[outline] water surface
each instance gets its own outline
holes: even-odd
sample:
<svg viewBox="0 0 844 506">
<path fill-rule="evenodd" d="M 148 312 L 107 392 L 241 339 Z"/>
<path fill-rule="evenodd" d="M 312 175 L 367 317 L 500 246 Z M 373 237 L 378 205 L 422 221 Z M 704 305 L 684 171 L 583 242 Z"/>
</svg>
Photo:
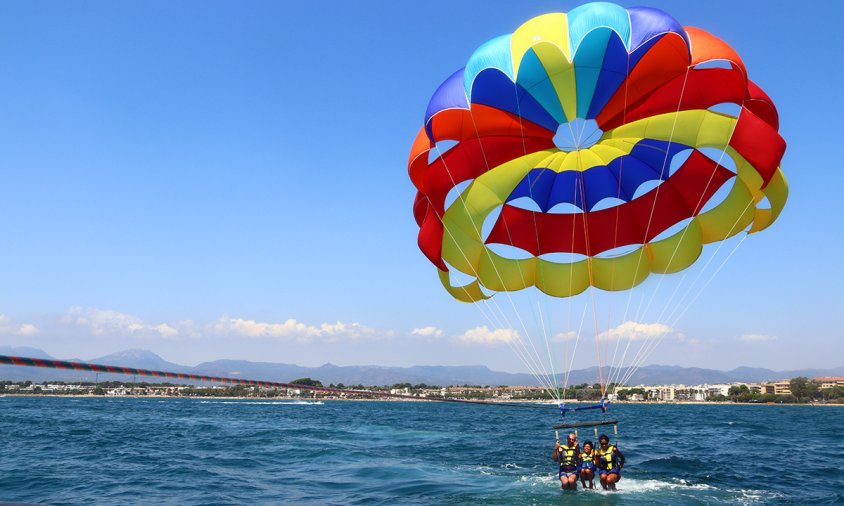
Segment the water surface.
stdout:
<svg viewBox="0 0 844 506">
<path fill-rule="evenodd" d="M 353 402 L 297 403 L 278 401 L 119 398 L 0 397 L 0 501 L 58 504 L 230 504 L 259 503 L 334 504 L 765 504 L 844 503 L 841 486 L 844 481 L 844 407 L 745 405 L 613 405 L 609 415 L 620 420 L 619 446 L 628 459 L 618 493 L 595 491 L 561 492 L 550 456 L 554 440 L 550 426 L 560 420 L 554 410 L 405 402 Z M 593 432 L 580 433 L 580 440 L 594 439 Z"/>
</svg>

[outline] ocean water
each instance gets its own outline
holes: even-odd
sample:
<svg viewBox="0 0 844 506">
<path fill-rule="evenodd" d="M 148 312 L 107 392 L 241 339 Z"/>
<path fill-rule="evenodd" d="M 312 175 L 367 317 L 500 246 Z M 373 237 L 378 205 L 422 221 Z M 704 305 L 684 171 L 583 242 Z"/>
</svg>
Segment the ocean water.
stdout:
<svg viewBox="0 0 844 506">
<path fill-rule="evenodd" d="M 550 427 L 560 419 L 554 410 L 429 403 L 327 401 L 323 403 L 181 399 L 0 397 L 0 502 L 63 504 L 540 504 L 844 504 L 844 407 L 747 405 L 612 405 L 609 415 L 620 420 L 618 444 L 628 459 L 617 492 L 560 490 L 551 456 L 554 434 Z M 593 439 L 592 431 L 583 431 L 579 440 Z"/>
</svg>

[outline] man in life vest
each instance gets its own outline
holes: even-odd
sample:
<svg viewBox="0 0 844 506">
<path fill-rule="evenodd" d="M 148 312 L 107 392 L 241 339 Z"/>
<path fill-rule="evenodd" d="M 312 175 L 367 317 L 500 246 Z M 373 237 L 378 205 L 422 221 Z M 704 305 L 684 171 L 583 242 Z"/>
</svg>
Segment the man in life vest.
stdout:
<svg viewBox="0 0 844 506">
<path fill-rule="evenodd" d="M 615 445 L 609 445 L 609 436 L 602 434 L 599 438 L 599 447 L 597 451 L 597 464 L 601 485 L 603 489 L 616 490 L 615 483 L 620 480 L 621 472 L 625 462 L 625 458 Z"/>
<path fill-rule="evenodd" d="M 588 480 L 588 489 L 594 489 L 594 484 L 593 480 L 595 475 L 596 464 L 595 462 L 597 453 L 593 451 L 593 445 L 591 441 L 587 441 L 583 443 L 583 448 L 581 454 L 581 463 L 580 474 L 581 484 L 584 489 L 586 489 Z"/>
<path fill-rule="evenodd" d="M 556 441 L 553 453 L 553 460 L 559 462 L 559 478 L 561 482 L 561 486 L 563 490 L 576 490 L 580 464 L 581 460 L 581 453 L 577 441 L 577 437 L 573 432 L 567 436 L 567 441 L 565 445 L 561 445 L 559 440 Z"/>
</svg>

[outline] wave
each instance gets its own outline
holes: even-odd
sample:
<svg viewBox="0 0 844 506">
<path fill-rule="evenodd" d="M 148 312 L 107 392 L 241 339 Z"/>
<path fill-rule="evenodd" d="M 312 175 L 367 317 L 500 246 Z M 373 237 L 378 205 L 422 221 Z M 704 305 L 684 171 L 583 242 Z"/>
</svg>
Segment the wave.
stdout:
<svg viewBox="0 0 844 506">
<path fill-rule="evenodd" d="M 643 493 L 664 490 L 678 489 L 693 490 L 714 490 L 717 488 L 710 485 L 704 484 L 693 484 L 685 480 L 677 479 L 670 481 L 666 481 L 651 479 L 646 479 L 642 480 L 636 479 L 631 479 L 624 477 L 618 484 L 618 492 L 639 493 Z"/>
<path fill-rule="evenodd" d="M 595 489 L 586 490 L 582 489 L 578 480 L 578 493 L 592 493 L 610 496 L 621 495 L 639 495 L 656 494 L 651 500 L 668 497 L 684 497 L 683 491 L 693 494 L 684 496 L 693 501 L 734 502 L 741 504 L 763 504 L 786 497 L 775 491 L 751 489 L 721 488 L 706 484 L 689 482 L 678 478 L 667 481 L 654 479 L 633 479 L 625 477 L 618 483 L 616 491 L 609 491 L 601 489 L 599 479 L 594 479 Z M 525 485 L 533 487 L 537 486 L 558 488 L 558 477 L 554 474 L 544 474 L 540 475 L 522 475 L 518 481 Z"/>
</svg>

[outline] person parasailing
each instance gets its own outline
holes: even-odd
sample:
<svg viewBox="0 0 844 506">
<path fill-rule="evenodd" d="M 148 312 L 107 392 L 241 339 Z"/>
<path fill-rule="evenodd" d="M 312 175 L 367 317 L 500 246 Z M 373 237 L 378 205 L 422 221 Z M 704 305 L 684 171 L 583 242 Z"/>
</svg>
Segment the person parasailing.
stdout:
<svg viewBox="0 0 844 506">
<path fill-rule="evenodd" d="M 577 490 L 577 481 L 579 473 L 581 458 L 581 454 L 579 446 L 577 442 L 577 435 L 571 432 L 567 437 L 566 445 L 561 445 L 559 440 L 556 440 L 554 450 L 552 456 L 553 460 L 559 463 L 559 478 L 561 482 L 561 488 L 564 490 Z"/>
<path fill-rule="evenodd" d="M 606 434 L 602 434 L 599 438 L 599 447 L 597 451 L 598 469 L 602 488 L 606 490 L 617 490 L 615 485 L 621 478 L 621 471 L 625 463 L 625 458 L 621 451 L 614 445 L 610 445 L 609 438 Z"/>
<path fill-rule="evenodd" d="M 581 459 L 580 476 L 582 488 L 594 489 L 594 480 L 596 466 L 595 461 L 598 453 L 593 451 L 593 444 L 590 440 L 583 443 L 583 448 L 581 454 Z"/>
</svg>

